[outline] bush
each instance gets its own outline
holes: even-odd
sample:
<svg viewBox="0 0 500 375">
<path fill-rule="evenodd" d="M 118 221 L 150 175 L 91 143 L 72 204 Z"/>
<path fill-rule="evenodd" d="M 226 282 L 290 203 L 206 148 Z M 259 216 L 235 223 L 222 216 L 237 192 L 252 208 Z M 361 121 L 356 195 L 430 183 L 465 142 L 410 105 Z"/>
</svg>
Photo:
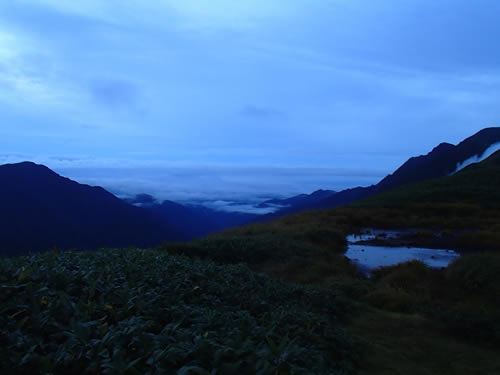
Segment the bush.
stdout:
<svg viewBox="0 0 500 375">
<path fill-rule="evenodd" d="M 347 243 L 345 234 L 333 229 L 327 229 L 314 227 L 310 229 L 303 232 L 296 236 L 297 239 L 302 240 L 316 244 L 327 246 L 328 248 L 336 251 L 337 252 L 344 252 L 346 248 Z"/>
<path fill-rule="evenodd" d="M 348 258 L 338 254 L 323 254 L 314 258 L 306 259 L 300 259 L 296 258 L 288 261 L 267 264 L 258 269 L 262 271 L 277 277 L 283 280 L 291 281 L 309 284 L 318 284 L 324 286 L 329 286 L 339 278 L 346 279 L 352 279 L 362 277 L 357 268 Z"/>
<path fill-rule="evenodd" d="M 437 270 L 433 269 L 422 262 L 417 260 L 410 261 L 391 266 L 381 267 L 372 271 L 372 279 L 379 284 L 386 285 L 393 288 L 402 289 L 409 293 L 420 295 L 425 295 L 430 293 L 433 285 L 440 274 Z"/>
<path fill-rule="evenodd" d="M 373 306 L 385 310 L 403 313 L 412 313 L 416 311 L 418 306 L 418 302 L 414 297 L 402 290 L 389 287 L 379 287 L 362 298 Z"/>
<path fill-rule="evenodd" d="M 295 257 L 304 258 L 313 256 L 322 253 L 323 251 L 305 242 L 282 236 L 262 234 L 260 235 L 235 235 L 213 236 L 205 239 L 193 241 L 189 243 L 179 243 L 169 244 L 160 248 L 172 254 L 180 254 L 203 259 L 210 259 L 216 262 L 225 264 L 246 263 L 251 265 L 288 260 Z"/>
<path fill-rule="evenodd" d="M 488 311 L 475 304 L 473 305 L 464 305 L 453 308 L 435 312 L 434 315 L 438 317 L 447 331 L 454 336 L 466 339 L 473 342 L 478 342 L 491 344 L 496 346 L 500 345 L 500 312 L 496 311 Z"/>
<path fill-rule="evenodd" d="M 500 307 L 500 301 L 498 297 L 500 294 L 500 254 L 485 253 L 483 254 L 473 254 L 460 257 L 456 259 L 447 267 L 445 275 L 448 283 L 456 288 L 458 293 L 476 296 L 482 296 L 487 297 L 487 301 L 495 306 Z"/>
<path fill-rule="evenodd" d="M 127 249 L 76 253 L 52 253 L 12 259 L 0 259 L 0 312 L 0 373 L 32 374 L 39 373 L 66 374 L 212 374 L 351 374 L 356 358 L 356 347 L 339 325 L 339 320 L 348 310 L 332 291 L 284 283 L 251 271 L 244 265 L 219 265 L 206 261 L 197 261 L 181 256 L 172 256 L 164 251 Z"/>
</svg>

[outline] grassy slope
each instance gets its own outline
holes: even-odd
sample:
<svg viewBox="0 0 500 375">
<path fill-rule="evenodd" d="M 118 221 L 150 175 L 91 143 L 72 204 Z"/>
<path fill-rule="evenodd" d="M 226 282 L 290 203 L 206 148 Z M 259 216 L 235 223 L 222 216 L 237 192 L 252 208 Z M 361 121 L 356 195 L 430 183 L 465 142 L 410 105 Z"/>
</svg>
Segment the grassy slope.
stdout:
<svg viewBox="0 0 500 375">
<path fill-rule="evenodd" d="M 500 207 L 500 152 L 497 152 L 481 163 L 471 165 L 454 175 L 421 182 L 401 187 L 390 191 L 384 192 L 363 201 L 360 205 L 381 206 L 406 206 L 411 204 L 434 203 L 456 203 L 478 205 L 478 206 L 499 209 Z"/>
<path fill-rule="evenodd" d="M 487 161 L 468 168 L 456 175 L 405 187 L 379 195 L 349 207 L 297 214 L 271 223 L 254 225 L 229 231 L 217 237 L 218 242 L 252 239 L 254 248 L 259 248 L 258 239 L 266 239 L 260 245 L 258 253 L 275 252 L 284 245 L 269 246 L 273 238 L 294 241 L 294 249 L 306 248 L 303 259 L 297 258 L 297 251 L 284 251 L 295 256 L 287 260 L 275 258 L 265 264 L 254 262 L 250 252 L 242 260 L 251 263 L 254 269 L 268 272 L 281 279 L 310 283 L 317 283 L 344 293 L 359 304 L 358 311 L 348 325 L 348 330 L 366 348 L 359 372 L 366 374 L 500 374 L 500 305 L 497 301 L 500 282 L 500 256 L 491 254 L 479 254 L 463 257 L 445 270 L 433 270 L 420 263 L 414 262 L 381 270 L 373 280 L 367 280 L 357 275 L 341 255 L 345 245 L 332 233 L 345 234 L 365 227 L 392 228 L 420 228 L 434 231 L 460 233 L 452 238 L 466 248 L 499 250 L 500 215 L 496 202 L 500 202 L 500 181 L 499 156 L 495 155 Z M 195 246 L 203 246 L 201 241 Z"/>
<path fill-rule="evenodd" d="M 375 275 L 369 290 L 360 298 L 373 307 L 362 311 L 351 323 L 349 331 L 361 342 L 366 342 L 368 348 L 362 366 L 362 373 L 371 374 L 497 374 L 500 370 L 499 350 L 500 346 L 500 304 L 497 299 L 500 282 L 500 255 L 470 255 L 462 258 L 453 263 L 445 270 L 433 270 L 416 261 L 396 266 L 381 269 Z"/>
<path fill-rule="evenodd" d="M 426 181 L 401 187 L 390 191 L 384 192 L 343 209 L 346 215 L 353 219 L 358 221 L 358 227 L 396 228 L 405 227 L 420 228 L 447 233 L 450 247 L 466 250 L 483 250 L 496 251 L 500 242 L 500 152 L 497 152 L 481 163 L 471 165 L 454 175 Z"/>
<path fill-rule="evenodd" d="M 344 210 L 305 213 L 268 224 L 260 224 L 232 230 L 225 234 L 184 245 L 169 245 L 166 250 L 179 252 L 188 249 L 189 255 L 210 257 L 210 251 L 205 252 L 200 249 L 219 249 L 214 253 L 219 262 L 231 262 L 240 248 L 244 249 L 237 259 L 248 262 L 254 270 L 264 271 L 285 281 L 319 284 L 350 299 L 357 307 L 345 329 L 358 341 L 357 351 L 363 354 L 358 370 L 363 374 L 495 374 L 500 373 L 500 301 L 496 300 L 500 292 L 500 256 L 479 254 L 463 257 L 445 270 L 435 270 L 417 262 L 381 269 L 372 280 L 357 275 L 351 264 L 342 257 L 343 245 L 335 240 L 320 240 L 308 233 L 323 233 L 330 225 L 340 228 L 349 228 L 349 217 Z M 270 261 L 255 261 L 249 248 L 246 244 L 250 237 L 253 249 L 259 252 L 280 253 L 280 245 L 285 254 L 290 254 L 287 245 L 295 250 L 303 248 L 305 256 L 301 257 L 296 255 L 288 260 L 273 255 Z M 324 239 L 332 236 L 330 231 L 330 235 L 318 236 Z M 224 248 L 229 258 L 224 259 Z M 288 238 L 289 242 L 283 242 L 283 238 Z"/>
</svg>

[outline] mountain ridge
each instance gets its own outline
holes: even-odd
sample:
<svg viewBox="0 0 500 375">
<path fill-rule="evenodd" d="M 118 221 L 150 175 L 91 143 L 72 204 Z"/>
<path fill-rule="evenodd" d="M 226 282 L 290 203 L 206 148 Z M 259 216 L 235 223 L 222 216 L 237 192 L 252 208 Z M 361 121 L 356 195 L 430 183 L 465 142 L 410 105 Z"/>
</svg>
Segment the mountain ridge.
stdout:
<svg viewBox="0 0 500 375">
<path fill-rule="evenodd" d="M 262 216 L 258 221 L 267 221 L 276 219 L 280 217 L 308 210 L 326 209 L 348 204 L 363 199 L 368 198 L 378 193 L 416 182 L 423 181 L 451 174 L 456 170 L 459 164 L 476 155 L 480 156 L 491 146 L 500 142 L 500 127 L 489 127 L 479 131 L 455 145 L 444 142 L 435 147 L 427 154 L 410 158 L 392 173 L 385 177 L 376 184 L 365 187 L 358 186 L 340 191 L 333 195 L 309 204 L 294 206 L 282 209 L 274 213 Z"/>
<path fill-rule="evenodd" d="M 165 240 L 177 240 L 187 238 L 184 234 L 171 230 L 150 214 L 121 200 L 101 187 L 85 185 L 59 175 L 47 167 L 30 162 L 0 165 L 0 205 L 2 212 L 0 220 L 0 235 L 2 239 L 2 253 L 14 254 L 43 251 L 54 247 L 92 249 L 100 247 L 114 247 L 133 246 L 148 247 L 156 245 Z"/>
</svg>

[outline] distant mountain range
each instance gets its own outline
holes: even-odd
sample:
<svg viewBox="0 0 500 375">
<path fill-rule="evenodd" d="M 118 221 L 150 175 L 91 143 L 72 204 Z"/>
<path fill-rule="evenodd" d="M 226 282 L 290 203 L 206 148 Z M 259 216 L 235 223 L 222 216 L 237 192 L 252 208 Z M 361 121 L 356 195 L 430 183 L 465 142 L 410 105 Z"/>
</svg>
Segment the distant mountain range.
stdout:
<svg viewBox="0 0 500 375">
<path fill-rule="evenodd" d="M 74 248 L 83 249 L 93 249 L 101 247 L 125 247 L 129 246 L 150 247 L 165 241 L 187 240 L 251 222 L 266 221 L 305 210 L 333 208 L 385 192 L 396 191 L 400 187 L 417 183 L 412 196 L 419 190 L 428 191 L 440 188 L 426 185 L 426 181 L 453 174 L 471 161 L 480 160 L 483 155 L 493 151 L 500 142 L 500 128 L 486 128 L 456 145 L 442 143 L 426 155 L 411 158 L 393 173 L 381 180 L 378 184 L 367 187 L 358 187 L 341 191 L 321 190 L 284 199 L 274 199 L 263 202 L 260 208 L 280 208 L 276 213 L 260 216 L 249 214 L 216 211 L 199 205 L 182 205 L 171 201 L 157 202 L 152 196 L 141 194 L 125 202 L 102 188 L 80 184 L 57 174 L 46 167 L 29 162 L 0 165 L 0 256 L 47 250 L 56 247 L 62 249 Z M 483 196 L 497 200 L 496 190 L 487 181 L 498 182 L 500 153 L 496 153 L 484 162 L 466 167 L 459 173 L 443 180 L 445 184 L 458 182 L 477 190 L 477 185 L 467 185 L 466 179 L 482 181 L 485 188 Z M 400 198 L 405 200 L 403 188 Z M 473 173 L 478 167 L 481 171 Z"/>
<path fill-rule="evenodd" d="M 321 190 L 317 190 L 310 194 L 302 194 L 294 196 L 289 198 L 281 199 L 273 199 L 265 201 L 258 205 L 257 207 L 262 208 L 266 208 L 273 207 L 281 209 L 291 207 L 295 207 L 308 206 L 323 199 L 330 197 L 337 193 L 332 190 Z"/>
<path fill-rule="evenodd" d="M 181 232 L 190 239 L 203 236 L 221 231 L 228 228 L 245 224 L 255 219 L 259 215 L 245 213 L 217 211 L 200 205 L 184 205 L 174 202 L 166 200 L 160 203 L 153 196 L 146 194 L 140 194 L 132 198 L 126 200 L 129 204 L 137 205 L 157 217 L 170 228 L 174 228 L 176 231 Z"/>
<path fill-rule="evenodd" d="M 492 145 L 500 143 L 500 127 L 494 127 L 484 129 L 456 145 L 441 143 L 426 155 L 411 158 L 407 161 L 393 173 L 387 176 L 375 185 L 364 187 L 357 187 L 344 190 L 315 201 L 290 206 L 273 213 L 258 218 L 259 221 L 266 221 L 298 212 L 308 210 L 332 208 L 350 203 L 405 185 L 449 175 L 455 172 L 461 164 L 477 156 L 478 160 Z"/>
<path fill-rule="evenodd" d="M 0 165 L 0 255 L 14 255 L 48 250 L 53 248 L 64 249 L 74 248 L 83 249 L 93 249 L 103 247 L 151 247 L 159 244 L 163 241 L 187 240 L 225 229 L 252 219 L 252 215 L 224 213 L 215 211 L 202 207 L 186 207 L 176 203 L 167 201 L 160 204 L 152 202 L 147 203 L 148 197 L 139 196 L 142 207 L 138 207 L 122 200 L 100 187 L 94 187 L 81 184 L 61 176 L 44 166 L 29 162 Z"/>
</svg>

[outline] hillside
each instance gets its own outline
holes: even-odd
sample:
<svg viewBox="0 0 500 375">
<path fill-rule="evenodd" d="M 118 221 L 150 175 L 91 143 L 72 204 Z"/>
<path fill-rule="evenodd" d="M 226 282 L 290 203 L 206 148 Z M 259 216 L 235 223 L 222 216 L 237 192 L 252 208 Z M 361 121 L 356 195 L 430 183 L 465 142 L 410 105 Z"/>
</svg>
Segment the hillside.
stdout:
<svg viewBox="0 0 500 375">
<path fill-rule="evenodd" d="M 338 193 L 344 195 L 337 195 L 320 201 L 314 208 L 329 208 L 353 202 L 360 199 L 366 198 L 375 194 L 406 185 L 439 177 L 446 176 L 454 172 L 459 164 L 474 156 L 480 156 L 491 146 L 500 142 L 500 128 L 496 127 L 494 128 L 486 128 L 466 139 L 455 146 L 447 143 L 442 143 L 436 147 L 426 155 L 411 158 L 407 161 L 393 173 L 387 176 L 374 186 L 357 189 L 357 194 L 352 194 L 352 190 Z"/>
<path fill-rule="evenodd" d="M 500 370 L 500 326 L 500 306 L 497 296 L 499 292 L 500 254 L 498 231 L 500 227 L 500 212 L 498 205 L 500 151 L 480 163 L 468 166 L 456 174 L 396 188 L 352 205 L 325 210 L 303 212 L 270 222 L 255 224 L 227 231 L 219 235 L 186 244 L 170 244 L 163 249 L 167 252 L 212 260 L 222 264 L 245 262 L 255 271 L 267 273 L 282 280 L 323 286 L 352 302 L 358 307 L 344 327 L 364 349 L 357 368 L 357 374 L 497 374 Z M 398 229 L 416 229 L 412 244 L 440 242 L 464 247 L 464 255 L 443 269 L 433 269 L 417 261 L 381 268 L 373 272 L 373 277 L 368 279 L 359 274 L 350 262 L 341 255 L 346 250 L 345 235 L 368 228 Z"/>
<path fill-rule="evenodd" d="M 476 163 L 468 166 L 454 175 L 446 176 L 396 188 L 376 195 L 359 203 L 360 206 L 373 205 L 398 206 L 404 205 L 430 203 L 436 202 L 441 203 L 447 203 L 476 204 L 486 208 L 500 208 L 500 151 L 498 151 L 480 163 Z"/>
<path fill-rule="evenodd" d="M 447 143 L 443 143 L 438 146 L 427 155 L 418 157 L 411 158 L 392 174 L 386 177 L 381 181 L 377 185 L 381 191 L 421 181 L 448 175 L 454 172 L 459 164 L 474 156 L 481 156 L 490 146 L 500 142 L 500 128 L 486 128 L 461 142 L 455 146 Z"/>
<path fill-rule="evenodd" d="M 500 127 L 484 128 L 475 134 L 456 145 L 443 142 L 427 154 L 410 158 L 394 172 L 384 178 L 376 184 L 368 187 L 355 187 L 344 190 L 318 200 L 309 201 L 281 209 L 275 213 L 266 215 L 258 220 L 262 221 L 271 220 L 302 211 L 332 208 L 352 203 L 372 196 L 376 194 L 402 186 L 435 178 L 446 176 L 454 172 L 460 164 L 475 156 L 479 157 L 492 146 L 500 143 Z"/>
<path fill-rule="evenodd" d="M 264 208 L 269 207 L 274 207 L 289 208 L 298 209 L 301 207 L 306 207 L 315 203 L 321 200 L 331 196 L 338 193 L 332 190 L 324 190 L 320 189 L 313 192 L 309 194 L 300 194 L 289 198 L 281 199 L 273 199 L 262 202 L 259 206 Z"/>
<path fill-rule="evenodd" d="M 63 249 L 73 248 L 88 249 L 103 247 L 113 247 L 136 246 L 147 247 L 156 245 L 165 240 L 185 239 L 185 235 L 170 228 L 155 217 L 142 209 L 128 204 L 101 188 L 84 185 L 60 176 L 46 167 L 29 162 L 14 164 L 0 165 L 0 205 L 2 213 L 0 220 L 0 235 L 2 239 L 0 255 L 12 255 L 35 251 L 44 251 L 55 247 Z"/>
</svg>

